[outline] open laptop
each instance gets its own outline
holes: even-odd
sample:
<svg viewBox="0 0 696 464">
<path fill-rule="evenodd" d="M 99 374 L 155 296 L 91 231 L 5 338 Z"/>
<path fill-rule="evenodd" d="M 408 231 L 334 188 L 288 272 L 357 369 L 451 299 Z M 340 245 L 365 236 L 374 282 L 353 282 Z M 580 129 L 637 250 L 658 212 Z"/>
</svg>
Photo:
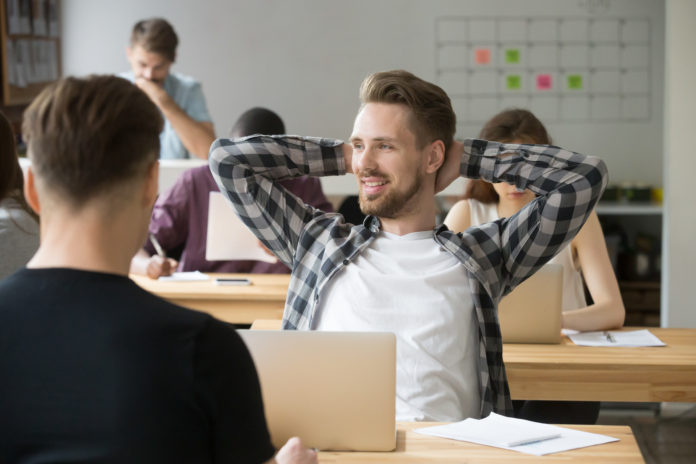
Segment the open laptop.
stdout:
<svg viewBox="0 0 696 464">
<path fill-rule="evenodd" d="M 563 268 L 558 264 L 546 264 L 501 300 L 498 307 L 498 315 L 503 343 L 561 343 Z"/>
<path fill-rule="evenodd" d="M 238 330 L 253 358 L 260 380 L 266 417 L 273 444 L 280 448 L 290 437 L 299 436 L 306 446 L 324 450 L 390 451 L 396 446 L 395 414 L 396 339 L 393 333 L 373 332 L 351 332 Z"/>
</svg>

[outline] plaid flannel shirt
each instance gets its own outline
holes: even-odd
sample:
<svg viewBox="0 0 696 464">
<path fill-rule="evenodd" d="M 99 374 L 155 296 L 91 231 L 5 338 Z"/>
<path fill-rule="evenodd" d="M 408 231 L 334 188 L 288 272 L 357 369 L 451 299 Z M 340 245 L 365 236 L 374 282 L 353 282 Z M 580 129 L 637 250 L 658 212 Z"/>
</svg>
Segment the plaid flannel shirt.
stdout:
<svg viewBox="0 0 696 464">
<path fill-rule="evenodd" d="M 602 161 L 553 146 L 506 144 L 470 139 L 465 141 L 460 171 L 462 176 L 494 182 L 508 182 L 522 189 L 529 189 L 539 196 L 513 216 L 471 228 L 457 235 L 442 225 L 433 229 L 433 239 L 462 263 L 469 275 L 469 285 L 479 326 L 479 366 L 482 418 L 492 411 L 509 415 L 512 411 L 509 389 L 502 356 L 502 343 L 497 316 L 497 303 L 502 297 L 532 274 L 572 240 L 584 223 L 606 185 L 606 167 Z M 329 280 L 368 246 L 380 231 L 380 220 L 369 215 L 361 225 L 347 224 L 339 214 L 319 211 L 285 190 L 275 181 L 304 175 L 319 176 L 344 175 L 346 171 L 341 140 L 291 136 L 251 136 L 241 139 L 219 139 L 211 147 L 210 166 L 217 183 L 242 220 L 292 271 L 282 324 L 284 329 L 310 329 L 322 291 Z"/>
</svg>

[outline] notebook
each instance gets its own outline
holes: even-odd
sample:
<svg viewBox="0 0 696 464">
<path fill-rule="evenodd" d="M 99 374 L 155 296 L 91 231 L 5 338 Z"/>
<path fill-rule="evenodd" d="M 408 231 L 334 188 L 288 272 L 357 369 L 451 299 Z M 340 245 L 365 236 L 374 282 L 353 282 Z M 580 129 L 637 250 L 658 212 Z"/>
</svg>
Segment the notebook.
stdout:
<svg viewBox="0 0 696 464">
<path fill-rule="evenodd" d="M 290 437 L 299 436 L 304 445 L 322 450 L 391 451 L 396 445 L 395 412 L 396 339 L 393 333 L 373 332 L 351 332 L 238 330 L 254 360 L 260 381 L 266 417 L 273 444 L 280 448 Z"/>
<path fill-rule="evenodd" d="M 501 300 L 498 307 L 498 315 L 503 343 L 561 343 L 563 268 L 558 264 L 547 264 L 540 269 Z"/>
</svg>

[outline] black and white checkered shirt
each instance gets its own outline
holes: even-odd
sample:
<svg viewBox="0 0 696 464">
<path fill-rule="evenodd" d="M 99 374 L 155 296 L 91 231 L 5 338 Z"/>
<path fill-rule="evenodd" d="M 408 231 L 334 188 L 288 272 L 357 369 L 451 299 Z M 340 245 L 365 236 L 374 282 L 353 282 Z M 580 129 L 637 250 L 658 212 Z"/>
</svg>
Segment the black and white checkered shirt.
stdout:
<svg viewBox="0 0 696 464">
<path fill-rule="evenodd" d="M 466 142 L 460 170 L 462 176 L 494 182 L 503 181 L 534 192 L 538 197 L 513 216 L 471 228 L 457 235 L 443 226 L 433 229 L 433 239 L 462 263 L 468 273 L 475 313 L 479 324 L 479 365 L 481 400 L 481 418 L 493 411 L 509 415 L 512 411 L 509 390 L 502 355 L 502 344 L 496 310 L 498 301 L 568 244 L 580 229 L 606 186 L 606 166 L 601 160 L 551 146 L 506 144 L 470 139 Z M 218 139 L 210 149 L 210 166 L 218 185 L 244 222 L 292 271 L 283 319 L 283 329 L 310 329 L 325 284 L 343 267 L 347 266 L 368 246 L 380 230 L 380 220 L 369 215 L 361 225 L 346 224 L 341 214 L 318 211 L 290 193 L 276 182 L 289 177 L 344 175 L 346 171 L 341 140 L 288 136 L 251 136 L 243 139 Z"/>
</svg>

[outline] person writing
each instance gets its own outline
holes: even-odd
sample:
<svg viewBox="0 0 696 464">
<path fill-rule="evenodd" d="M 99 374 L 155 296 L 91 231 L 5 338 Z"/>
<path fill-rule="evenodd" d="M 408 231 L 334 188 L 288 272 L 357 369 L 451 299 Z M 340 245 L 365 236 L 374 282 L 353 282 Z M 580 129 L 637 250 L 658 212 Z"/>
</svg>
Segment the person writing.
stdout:
<svg viewBox="0 0 696 464">
<path fill-rule="evenodd" d="M 134 257 L 131 264 L 131 272 L 146 275 L 154 279 L 164 275 L 169 275 L 176 270 L 184 272 L 191 271 L 234 273 L 290 273 L 289 268 L 281 262 L 270 263 L 261 261 L 238 260 L 222 261 L 206 261 L 207 233 L 209 206 L 209 193 L 219 191 L 208 166 L 204 165 L 184 172 L 170 189 L 158 197 L 154 207 L 149 228 L 150 236 L 145 245 Z M 282 119 L 274 112 L 265 108 L 254 107 L 244 112 L 238 119 L 230 131 L 230 137 L 240 137 L 253 134 L 285 134 L 285 129 Z M 319 179 L 305 176 L 282 181 L 282 185 L 305 202 L 328 213 L 334 210 L 324 195 Z M 180 259 L 176 260 L 162 255 L 170 255 L 172 250 L 181 250 Z M 162 246 L 162 253 L 158 253 L 154 240 Z M 235 240 L 235 236 L 230 236 L 228 240 Z"/>
<path fill-rule="evenodd" d="M 597 214 L 593 211 L 577 236 L 550 261 L 563 266 L 563 327 L 583 331 L 615 329 L 623 326 L 625 311 L 617 281 L 609 259 L 605 241 Z M 444 222 L 453 232 L 463 232 L 470 227 L 514 215 L 537 196 L 530 189 L 520 190 L 510 183 L 490 183 L 476 178 L 468 183 L 465 199 L 458 202 L 452 207 Z M 502 111 L 485 124 L 479 136 L 483 139 L 515 144 L 540 144 L 549 145 L 551 141 L 544 126 L 531 112 L 521 109 Z M 587 306 L 583 282 L 583 277 L 594 303 Z"/>
<path fill-rule="evenodd" d="M 292 439 L 275 455 L 265 420 L 259 381 L 251 358 L 241 338 L 231 327 L 206 314 L 178 307 L 144 291 L 127 277 L 130 259 L 143 242 L 157 192 L 159 137 L 163 122 L 158 109 L 144 93 L 126 80 L 113 76 L 62 79 L 44 89 L 25 112 L 23 127 L 31 162 L 25 186 L 27 201 L 41 216 L 41 245 L 26 267 L 0 283 L 0 462 L 48 462 L 155 463 L 186 462 L 207 463 L 316 462 L 316 453 L 303 447 L 299 439 Z"/>
<path fill-rule="evenodd" d="M 361 104 L 348 144 L 339 140 L 291 136 L 255 136 L 239 139 L 218 139 L 211 148 L 209 165 L 221 190 L 256 236 L 293 270 L 282 323 L 284 329 L 350 330 L 379 330 L 395 332 L 397 340 L 397 420 L 457 421 L 467 417 L 486 417 L 491 411 L 513 414 L 496 314 L 497 302 L 571 241 L 591 212 L 606 184 L 606 167 L 601 160 L 554 147 L 509 145 L 480 140 L 453 141 L 456 120 L 448 95 L 440 88 L 405 71 L 388 71 L 367 76 L 360 89 Z M 459 176 L 514 183 L 537 193 L 537 197 L 514 216 L 456 234 L 436 224 L 435 195 Z M 360 208 L 368 216 L 362 225 L 347 224 L 341 215 L 325 213 L 299 201 L 279 184 L 281 180 L 306 175 L 319 176 L 342 175 L 354 172 L 358 183 Z"/>
<path fill-rule="evenodd" d="M 197 157 L 207 159 L 209 148 L 215 137 L 214 129 L 200 85 L 193 78 L 169 71 L 175 61 L 178 37 L 170 23 L 160 17 L 138 21 L 133 27 L 129 45 L 126 49 L 126 54 L 132 70 L 120 75 L 133 82 L 146 93 L 163 114 L 165 122 L 160 138 L 160 157 L 165 159 Z"/>
</svg>

